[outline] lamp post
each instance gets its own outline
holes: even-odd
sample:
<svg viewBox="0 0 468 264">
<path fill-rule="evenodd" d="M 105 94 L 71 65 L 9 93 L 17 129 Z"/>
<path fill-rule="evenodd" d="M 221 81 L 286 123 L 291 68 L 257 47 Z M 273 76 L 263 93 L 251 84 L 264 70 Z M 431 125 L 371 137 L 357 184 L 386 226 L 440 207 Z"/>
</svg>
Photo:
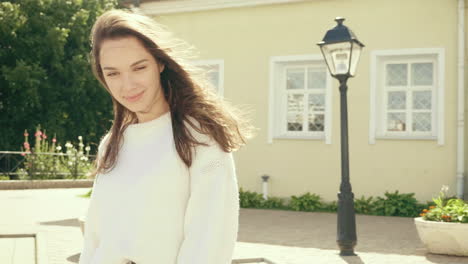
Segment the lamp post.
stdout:
<svg viewBox="0 0 468 264">
<path fill-rule="evenodd" d="M 351 187 L 349 175 L 348 129 L 347 106 L 347 81 L 349 77 L 354 77 L 357 64 L 360 56 L 361 50 L 364 46 L 356 37 L 353 32 L 343 25 L 344 18 L 337 17 L 335 21 L 339 24 L 328 31 L 322 41 L 317 44 L 320 48 L 325 60 L 331 75 L 339 81 L 341 120 L 341 179 L 340 190 L 338 194 L 338 207 L 337 242 L 339 246 L 341 256 L 355 256 L 354 249 L 357 242 L 354 203 L 354 195 Z"/>
</svg>

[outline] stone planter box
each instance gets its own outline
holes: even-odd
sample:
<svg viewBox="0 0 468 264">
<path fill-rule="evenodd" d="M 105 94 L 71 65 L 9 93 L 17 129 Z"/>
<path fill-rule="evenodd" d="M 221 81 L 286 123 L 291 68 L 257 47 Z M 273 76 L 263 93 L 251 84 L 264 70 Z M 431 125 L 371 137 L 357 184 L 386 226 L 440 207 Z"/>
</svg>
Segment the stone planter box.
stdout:
<svg viewBox="0 0 468 264">
<path fill-rule="evenodd" d="M 419 236 L 421 240 L 430 253 L 462 256 L 468 256 L 468 223 L 459 223 L 439 222 L 422 220 L 422 216 L 414 219 Z"/>
<path fill-rule="evenodd" d="M 79 179 L 75 180 L 10 180 L 0 181 L 0 190 L 28 189 L 38 189 L 61 188 L 88 188 L 93 186 L 94 179 Z"/>
</svg>

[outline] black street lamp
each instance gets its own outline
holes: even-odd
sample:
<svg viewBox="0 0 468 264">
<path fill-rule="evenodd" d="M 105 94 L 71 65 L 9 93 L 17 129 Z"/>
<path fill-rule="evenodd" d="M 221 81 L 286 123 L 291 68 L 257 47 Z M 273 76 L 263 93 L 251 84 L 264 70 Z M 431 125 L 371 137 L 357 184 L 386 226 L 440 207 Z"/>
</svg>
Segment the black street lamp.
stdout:
<svg viewBox="0 0 468 264">
<path fill-rule="evenodd" d="M 339 80 L 340 86 L 339 86 L 341 106 L 341 173 L 341 178 L 340 191 L 338 194 L 338 213 L 337 236 L 337 242 L 340 248 L 340 256 L 355 256 L 354 249 L 357 242 L 354 203 L 354 195 L 351 187 L 349 175 L 348 127 L 347 108 L 347 99 L 346 95 L 347 89 L 347 81 L 349 77 L 354 77 L 356 68 L 361 52 L 361 50 L 364 46 L 356 37 L 353 32 L 343 25 L 344 18 L 337 17 L 335 21 L 339 24 L 327 32 L 322 41 L 318 43 L 330 72 L 333 77 Z"/>
</svg>

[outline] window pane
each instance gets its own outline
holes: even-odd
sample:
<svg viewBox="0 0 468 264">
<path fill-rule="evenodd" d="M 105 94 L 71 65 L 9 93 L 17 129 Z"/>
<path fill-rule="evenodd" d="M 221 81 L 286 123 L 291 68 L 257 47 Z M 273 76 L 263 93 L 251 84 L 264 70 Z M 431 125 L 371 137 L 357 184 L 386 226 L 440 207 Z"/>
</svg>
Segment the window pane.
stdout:
<svg viewBox="0 0 468 264">
<path fill-rule="evenodd" d="M 287 127 L 288 131 L 302 131 L 303 117 L 304 104 L 303 103 L 304 98 L 304 94 L 288 94 L 287 103 Z"/>
<path fill-rule="evenodd" d="M 215 87 L 216 91 L 219 91 L 219 71 L 218 71 L 213 70 L 208 72 L 207 76 L 209 80 L 213 85 Z"/>
<path fill-rule="evenodd" d="M 197 65 L 198 68 L 203 69 L 206 73 L 207 80 L 213 85 L 213 87 L 217 93 L 219 90 L 219 76 L 220 66 L 217 64 L 200 64 L 202 65 Z"/>
<path fill-rule="evenodd" d="M 326 82 L 326 72 L 324 71 L 319 71 L 316 69 L 309 68 L 308 71 L 308 82 L 307 87 L 310 89 L 320 89 L 325 88 Z"/>
<path fill-rule="evenodd" d="M 413 63 L 412 65 L 411 63 L 412 73 L 412 85 L 432 85 L 433 83 L 433 64 L 431 63 Z"/>
<path fill-rule="evenodd" d="M 303 112 L 304 108 L 303 102 L 304 96 L 303 94 L 288 94 L 287 103 L 287 112 Z"/>
<path fill-rule="evenodd" d="M 391 86 L 398 86 L 407 85 L 407 64 L 387 64 L 386 67 L 386 85 Z"/>
<path fill-rule="evenodd" d="M 324 114 L 319 114 L 309 113 L 308 127 L 309 131 L 324 131 Z"/>
<path fill-rule="evenodd" d="M 413 126 L 413 131 L 431 131 L 431 113 L 413 113 L 413 121 L 412 128 Z"/>
<path fill-rule="evenodd" d="M 303 117 L 302 113 L 288 113 L 287 116 L 287 130 L 290 131 L 302 131 L 302 125 Z"/>
<path fill-rule="evenodd" d="M 405 113 L 388 113 L 387 118 L 387 131 L 406 131 L 406 122 Z"/>
<path fill-rule="evenodd" d="M 431 109 L 431 91 L 416 91 L 414 92 L 413 93 L 413 109 Z"/>
<path fill-rule="evenodd" d="M 388 92 L 388 109 L 406 109 L 406 92 L 404 91 L 398 91 L 394 92 Z"/>
<path fill-rule="evenodd" d="M 287 89 L 304 89 L 305 75 L 305 69 L 303 68 L 294 68 L 292 69 L 287 69 L 286 73 L 287 83 Z"/>
<path fill-rule="evenodd" d="M 309 94 L 309 111 L 313 110 L 314 111 L 324 111 L 325 98 L 324 94 Z"/>
</svg>

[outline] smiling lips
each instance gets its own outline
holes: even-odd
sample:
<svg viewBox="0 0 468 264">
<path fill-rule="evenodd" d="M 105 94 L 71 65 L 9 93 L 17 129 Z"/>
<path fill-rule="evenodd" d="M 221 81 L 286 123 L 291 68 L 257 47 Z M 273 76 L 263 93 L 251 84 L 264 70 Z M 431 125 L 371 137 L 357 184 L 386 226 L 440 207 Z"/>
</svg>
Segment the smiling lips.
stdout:
<svg viewBox="0 0 468 264">
<path fill-rule="evenodd" d="M 127 101 L 132 102 L 134 102 L 140 99 L 144 92 L 144 91 L 134 96 L 130 97 L 125 97 Z"/>
</svg>

